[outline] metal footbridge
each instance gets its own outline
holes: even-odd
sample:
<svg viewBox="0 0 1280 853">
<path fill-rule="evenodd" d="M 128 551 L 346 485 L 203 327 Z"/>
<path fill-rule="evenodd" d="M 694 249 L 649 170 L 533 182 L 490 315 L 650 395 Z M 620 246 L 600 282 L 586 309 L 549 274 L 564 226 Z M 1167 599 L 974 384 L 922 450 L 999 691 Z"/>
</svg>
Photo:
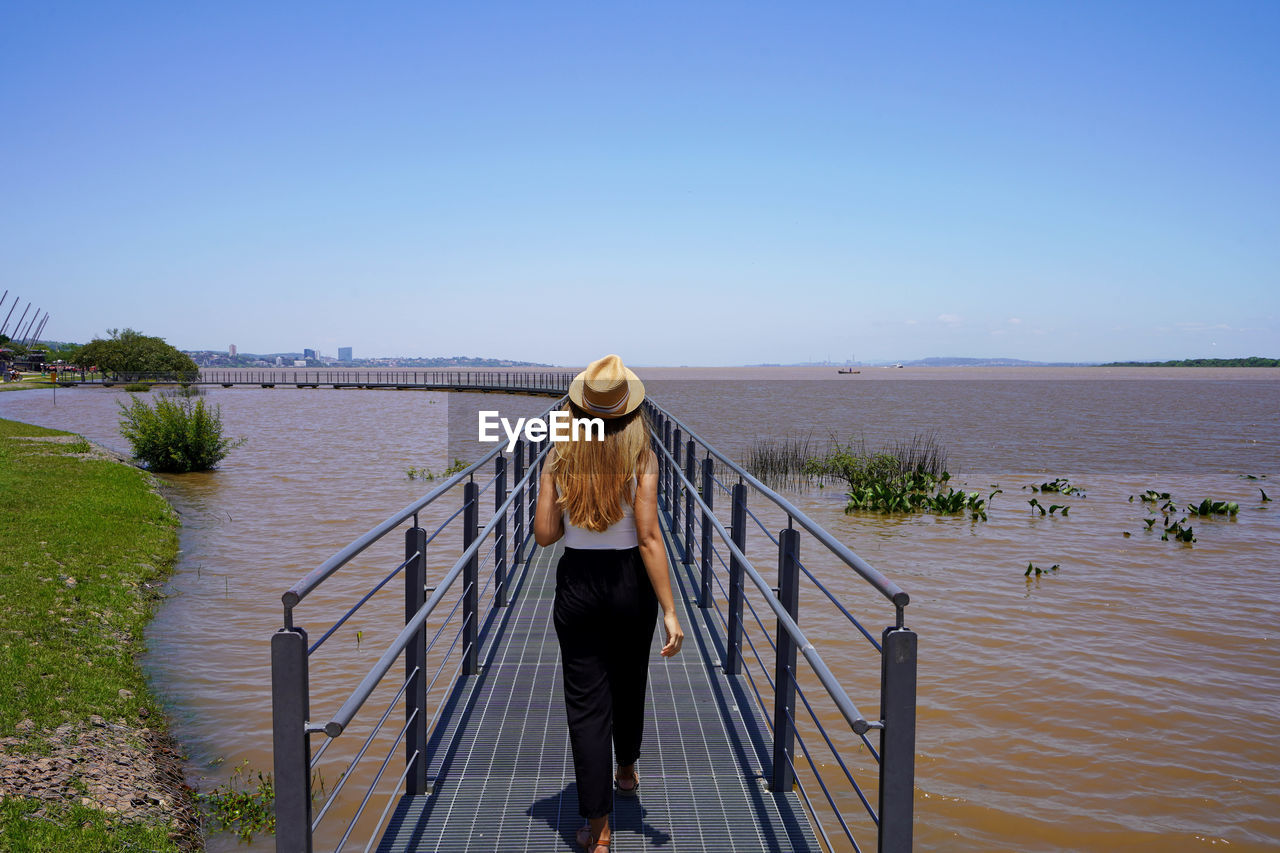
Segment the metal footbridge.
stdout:
<svg viewBox="0 0 1280 853">
<path fill-rule="evenodd" d="M 284 624 L 271 638 L 276 851 L 570 851 L 580 825 L 551 610 L 559 545 L 539 549 L 531 539 L 538 475 L 551 443 L 521 440 L 508 455 L 501 445 L 343 548 L 283 594 Z M 662 632 L 657 630 L 650 668 L 638 796 L 614 798 L 612 851 L 910 851 L 914 788 L 916 636 L 904 623 L 908 595 L 793 506 L 650 400 L 645 405 L 660 466 L 659 512 L 686 639 L 682 653 L 668 660 L 657 656 Z M 404 627 L 378 654 L 359 684 L 338 685 L 341 699 L 313 708 L 311 686 L 326 669 L 326 655 L 342 653 L 328 643 L 363 606 L 397 591 L 403 594 Z M 508 375 L 480 390 L 470 377 L 467 390 L 510 391 L 533 380 Z M 387 563 L 371 581 L 362 567 L 371 560 Z M 851 692 L 879 706 L 864 716 Z M 882 616 L 889 626 L 876 633 L 862 622 Z M 803 631 L 801 621 L 825 638 L 816 646 Z"/>
</svg>

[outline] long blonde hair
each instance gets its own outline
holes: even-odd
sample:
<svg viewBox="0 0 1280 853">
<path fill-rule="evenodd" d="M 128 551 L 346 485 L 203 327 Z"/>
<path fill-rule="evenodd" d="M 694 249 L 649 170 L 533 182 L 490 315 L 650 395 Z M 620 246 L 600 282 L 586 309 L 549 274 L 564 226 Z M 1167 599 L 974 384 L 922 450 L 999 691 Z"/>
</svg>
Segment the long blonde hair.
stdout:
<svg viewBox="0 0 1280 853">
<path fill-rule="evenodd" d="M 584 430 L 585 435 L 580 437 L 577 430 L 570 430 L 571 441 L 557 441 L 550 459 L 551 471 L 559 493 L 558 506 L 568 512 L 570 522 L 579 528 L 601 532 L 624 517 L 623 502 L 633 503 L 635 493 L 627 486 L 646 471 L 649 452 L 649 428 L 642 408 L 617 419 L 606 419 L 603 441 Z M 572 418 L 586 418 L 591 416 L 571 402 L 565 407 Z"/>
</svg>

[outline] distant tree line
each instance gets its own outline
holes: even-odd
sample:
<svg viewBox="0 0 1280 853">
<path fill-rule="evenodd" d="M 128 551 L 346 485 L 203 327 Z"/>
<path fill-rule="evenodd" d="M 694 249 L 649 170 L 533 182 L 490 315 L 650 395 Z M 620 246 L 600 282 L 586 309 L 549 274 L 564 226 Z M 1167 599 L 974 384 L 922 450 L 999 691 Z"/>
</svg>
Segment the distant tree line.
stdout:
<svg viewBox="0 0 1280 853">
<path fill-rule="evenodd" d="M 1245 358 L 1202 358 L 1175 360 L 1159 362 L 1146 362 L 1130 361 L 1114 362 L 1100 365 L 1106 367 L 1280 367 L 1280 358 L 1266 358 L 1254 356 Z"/>
</svg>

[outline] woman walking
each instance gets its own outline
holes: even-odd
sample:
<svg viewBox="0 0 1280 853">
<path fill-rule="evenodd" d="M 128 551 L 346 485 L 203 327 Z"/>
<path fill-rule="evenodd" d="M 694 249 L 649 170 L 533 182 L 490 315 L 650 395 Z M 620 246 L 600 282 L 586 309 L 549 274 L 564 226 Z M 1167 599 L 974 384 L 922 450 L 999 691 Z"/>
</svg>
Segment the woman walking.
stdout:
<svg viewBox="0 0 1280 853">
<path fill-rule="evenodd" d="M 667 555 L 657 515 L 657 462 L 640 405 L 645 394 L 642 382 L 613 354 L 593 362 L 570 383 L 568 411 L 572 418 L 602 418 L 605 425 L 603 441 L 590 432 L 570 430 L 572 440 L 555 443 L 542 472 L 535 516 L 535 540 L 545 547 L 564 537 L 565 550 L 557 566 L 554 621 L 561 650 L 565 700 L 581 815 L 589 822 L 578 831 L 577 842 L 590 853 L 608 853 L 610 838 L 609 816 L 615 786 L 619 796 L 636 796 L 640 782 L 635 767 L 642 740 L 648 660 L 659 605 L 662 610 L 665 634 L 662 656 L 678 654 L 684 638 L 672 596 Z M 609 780 L 616 753 L 617 770 Z"/>
</svg>

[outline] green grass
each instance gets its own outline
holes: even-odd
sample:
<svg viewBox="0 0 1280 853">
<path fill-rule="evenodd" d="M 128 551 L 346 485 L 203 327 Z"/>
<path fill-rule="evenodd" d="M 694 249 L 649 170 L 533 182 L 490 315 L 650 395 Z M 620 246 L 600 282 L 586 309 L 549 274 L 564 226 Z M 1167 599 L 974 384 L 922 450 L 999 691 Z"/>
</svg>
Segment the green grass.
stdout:
<svg viewBox="0 0 1280 853">
<path fill-rule="evenodd" d="M 76 452 L 87 448 L 83 440 L 70 444 L 24 441 L 19 438 L 67 434 L 0 419 L 0 494 L 11 496 L 0 516 L 0 711 L 0 736 L 14 736 L 18 722 L 30 718 L 38 729 L 51 729 L 65 722 L 86 720 L 91 713 L 137 725 L 141 708 L 150 722 L 160 718 L 160 708 L 149 694 L 135 658 L 143 649 L 143 630 L 158 598 L 153 589 L 172 567 L 177 553 L 177 521 L 167 503 L 154 491 L 145 472 L 109 460 L 85 457 Z M 131 699 L 120 698 L 122 687 L 134 693 Z"/>
<path fill-rule="evenodd" d="M 168 826 L 123 821 L 109 816 L 100 811 L 77 804 L 55 804 L 46 806 L 46 815 L 34 815 L 40 804 L 32 800 L 0 799 L 0 849 L 9 853 L 29 853 L 55 851 L 83 851 L 87 853 L 135 853 L 139 851 L 176 851 L 180 849 L 169 836 L 171 830 Z"/>
<path fill-rule="evenodd" d="M 84 723 L 94 714 L 130 725 L 163 729 L 163 712 L 148 688 L 135 658 L 144 650 L 143 630 L 155 607 L 159 582 L 171 570 L 177 554 L 177 519 L 165 500 L 154 490 L 151 476 L 133 467 L 85 454 L 90 445 L 78 436 L 63 444 L 33 439 L 71 436 L 67 433 L 0 419 L 0 495 L 6 496 L 0 519 L 0 737 L 23 737 L 27 751 L 41 753 L 50 747 L 46 736 L 63 723 Z M 70 803 L 51 806 L 46 817 L 35 816 L 36 802 L 17 798 L 0 801 L 0 850 L 33 851 L 179 850 L 167 837 L 173 828 L 124 823 L 98 811 Z M 26 719 L 35 724 L 29 733 L 20 733 L 17 725 Z"/>
<path fill-rule="evenodd" d="M 51 382 L 47 377 L 33 375 L 25 376 L 21 381 L 9 382 L 0 382 L 0 391 L 29 390 L 35 388 L 52 388 L 56 387 L 55 383 Z"/>
</svg>

